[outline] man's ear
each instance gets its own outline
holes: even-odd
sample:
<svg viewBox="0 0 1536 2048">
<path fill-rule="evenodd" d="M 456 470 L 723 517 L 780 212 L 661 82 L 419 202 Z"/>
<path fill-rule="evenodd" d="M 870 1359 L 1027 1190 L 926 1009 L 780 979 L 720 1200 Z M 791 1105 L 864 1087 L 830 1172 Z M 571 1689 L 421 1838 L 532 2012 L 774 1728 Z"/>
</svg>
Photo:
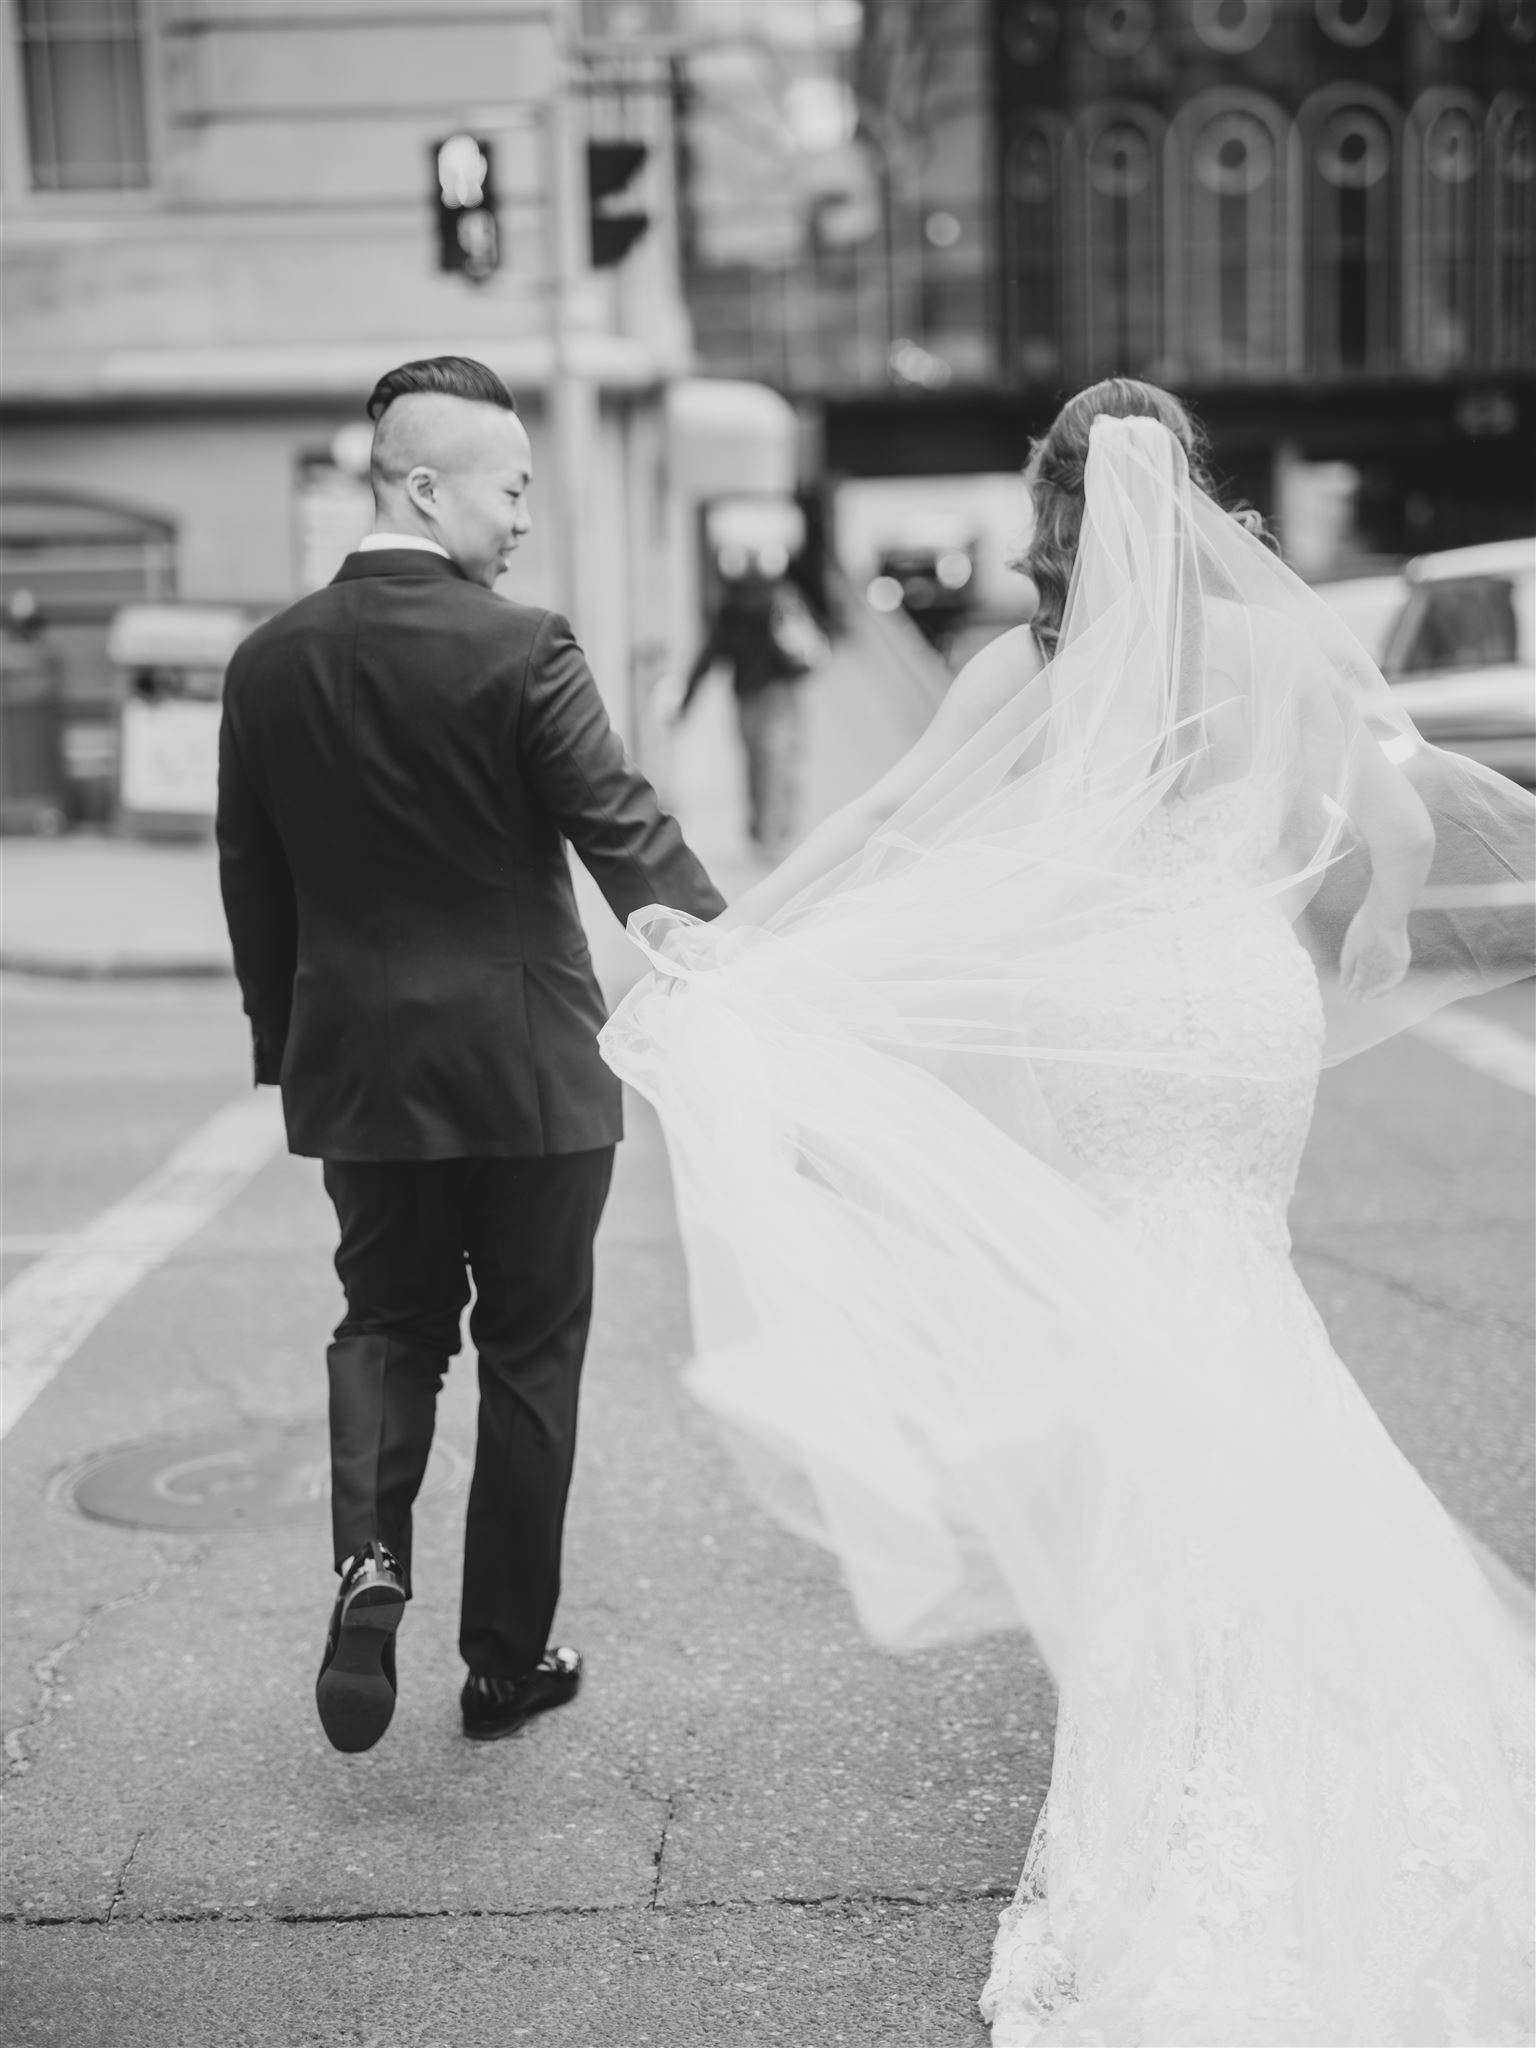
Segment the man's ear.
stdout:
<svg viewBox="0 0 1536 2048">
<path fill-rule="evenodd" d="M 416 466 L 405 477 L 405 491 L 412 505 L 425 516 L 434 516 L 437 509 L 437 478 L 434 470 L 426 466 Z"/>
</svg>

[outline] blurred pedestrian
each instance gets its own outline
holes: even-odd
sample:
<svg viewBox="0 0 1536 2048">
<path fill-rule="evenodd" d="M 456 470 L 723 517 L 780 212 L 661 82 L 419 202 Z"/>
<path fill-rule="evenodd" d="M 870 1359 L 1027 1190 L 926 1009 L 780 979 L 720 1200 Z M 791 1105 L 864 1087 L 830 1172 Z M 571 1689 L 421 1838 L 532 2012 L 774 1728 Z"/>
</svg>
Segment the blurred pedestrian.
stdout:
<svg viewBox="0 0 1536 2048">
<path fill-rule="evenodd" d="M 564 844 L 573 845 L 619 919 L 658 900 L 709 919 L 723 903 L 647 782 L 629 766 L 566 619 L 497 598 L 493 588 L 529 525 L 530 443 L 501 380 L 477 362 L 452 357 L 409 364 L 382 379 L 372 397 L 375 525 L 333 580 L 248 637 L 228 667 L 221 748 L 218 832 L 224 902 L 254 1044 L 257 1082 L 281 1083 L 290 1149 L 321 1160 L 341 1231 L 336 1261 L 347 1309 L 328 1353 L 335 1558 L 340 1581 L 316 1693 L 322 1726 L 336 1749 L 364 1751 L 382 1736 L 396 1704 L 395 1634 L 411 1591 L 412 1509 L 428 1462 L 438 1394 L 473 1286 L 480 1397 L 477 1452 L 467 1511 L 460 1644 L 469 1673 L 460 1701 L 465 1734 L 495 1738 L 574 1696 L 582 1667 L 575 1649 L 549 1647 L 593 1281 L 592 1247 L 621 1131 L 620 1094 L 594 1043 L 605 1010 L 579 920 Z"/>
<path fill-rule="evenodd" d="M 676 717 L 682 718 L 711 669 L 720 664 L 730 669 L 747 769 L 748 827 L 751 839 L 769 859 L 777 861 L 789 851 L 797 835 L 803 743 L 803 701 L 800 686 L 825 657 L 828 645 L 798 589 L 786 575 L 787 557 L 781 548 L 766 546 L 750 554 L 739 548 L 725 548 L 718 559 L 725 587 L 710 628 L 687 677 Z"/>
</svg>

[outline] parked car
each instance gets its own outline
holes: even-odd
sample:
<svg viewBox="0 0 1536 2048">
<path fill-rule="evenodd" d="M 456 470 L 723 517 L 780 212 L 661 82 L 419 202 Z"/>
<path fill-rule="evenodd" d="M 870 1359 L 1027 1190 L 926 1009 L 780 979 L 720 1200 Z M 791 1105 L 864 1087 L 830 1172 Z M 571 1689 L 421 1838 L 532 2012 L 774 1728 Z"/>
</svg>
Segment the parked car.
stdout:
<svg viewBox="0 0 1536 2048">
<path fill-rule="evenodd" d="M 1315 585 L 1316 592 L 1335 612 L 1379 665 L 1383 657 L 1389 637 L 1403 606 L 1408 587 L 1400 571 L 1344 578 Z"/>
<path fill-rule="evenodd" d="M 1431 744 L 1466 755 L 1528 786 L 1536 786 L 1536 538 L 1459 549 L 1417 558 L 1403 571 L 1407 593 L 1380 655 L 1381 668 L 1399 703 Z"/>
</svg>

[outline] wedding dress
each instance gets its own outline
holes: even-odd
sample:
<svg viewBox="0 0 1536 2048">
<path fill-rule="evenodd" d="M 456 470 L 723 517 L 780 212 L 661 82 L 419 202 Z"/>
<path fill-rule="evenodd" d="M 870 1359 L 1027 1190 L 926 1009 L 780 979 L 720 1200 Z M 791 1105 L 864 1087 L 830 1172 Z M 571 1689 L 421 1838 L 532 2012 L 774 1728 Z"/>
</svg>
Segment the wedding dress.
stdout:
<svg viewBox="0 0 1536 2048">
<path fill-rule="evenodd" d="M 1397 1451 L 1338 1358 L 1291 1265 L 1285 1215 L 1311 1115 L 1324 1027 L 1316 973 L 1281 912 L 1211 923 L 1201 943 L 1154 960 L 1122 955 L 1056 992 L 1058 1030 L 1085 1045 L 1124 1035 L 1118 1009 L 1133 1000 L 1170 1038 L 1248 1045 L 1259 1084 L 1126 1080 L 1115 1068 L 1062 1067 L 1045 1085 L 1058 1126 L 1115 1223 L 1159 1269 L 1182 1317 L 1223 1348 L 1235 1374 L 1274 1374 L 1303 1434 L 1333 1437 L 1346 1483 L 1402 1549 L 1387 1576 L 1362 1582 L 1361 1594 L 1390 1602 L 1420 1552 L 1458 1626 L 1438 1629 L 1431 1614 L 1394 1678 L 1395 1703 L 1362 1733 L 1349 1692 L 1372 1671 L 1312 1673 L 1214 1581 L 1203 1546 L 1220 1538 L 1137 1491 L 1097 1538 L 1105 1569 L 1119 1574 L 1132 1555 L 1169 1636 L 1130 1669 L 1112 1624 L 1094 1631 L 1088 1585 L 1074 1676 L 1061 1688 L 1053 1776 L 1015 1902 L 1003 1915 L 983 2004 L 998 2048 L 1036 2042 L 1496 2042 L 1528 2039 L 1530 1663 L 1452 1524 Z M 1266 822 L 1233 791 L 1213 790 L 1157 811 L 1135 852 L 1169 891 L 1191 896 L 1263 855 Z"/>
<path fill-rule="evenodd" d="M 1531 2027 L 1531 1648 L 1460 1535 L 1359 1395 L 1292 1270 L 1285 1219 L 1321 1066 L 1451 995 L 1523 971 L 1511 878 L 1530 879 L 1529 801 L 1421 744 L 1354 643 L 1319 617 L 1295 580 L 1191 487 L 1176 442 L 1148 420 L 1095 423 L 1084 529 L 1060 647 L 1045 675 L 921 791 L 858 859 L 761 930 L 715 935 L 659 911 L 632 922 L 658 967 L 609 1023 L 605 1054 L 659 1108 L 673 1165 L 699 1352 L 688 1374 L 772 1511 L 837 1554 L 866 1629 L 893 1648 L 960 1640 L 992 1626 L 1027 1626 L 1057 1678 L 1054 1774 L 982 1998 L 996 2048 L 1038 2043 L 1482 2043 L 1527 2041 Z M 1363 885 L 1361 851 L 1393 752 L 1409 760 L 1437 828 L 1437 856 L 1414 917 L 1410 985 L 1378 1005 L 1339 1002 L 1331 968 Z"/>
</svg>

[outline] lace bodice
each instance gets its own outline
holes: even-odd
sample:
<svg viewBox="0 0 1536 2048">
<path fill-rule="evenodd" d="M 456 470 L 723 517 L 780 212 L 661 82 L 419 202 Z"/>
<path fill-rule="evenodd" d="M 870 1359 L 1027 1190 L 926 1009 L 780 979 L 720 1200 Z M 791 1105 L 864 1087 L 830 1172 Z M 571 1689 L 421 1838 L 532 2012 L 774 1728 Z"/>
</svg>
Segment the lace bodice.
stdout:
<svg viewBox="0 0 1536 2048">
<path fill-rule="evenodd" d="M 1150 813 L 1128 844 L 1127 859 L 1140 872 L 1175 882 L 1187 890 L 1202 893 L 1221 887 L 1231 877 L 1246 879 L 1263 871 L 1273 854 L 1278 828 L 1279 797 L 1273 787 L 1250 778 L 1220 783 L 1189 793 L 1173 793 Z"/>
<path fill-rule="evenodd" d="M 1041 1040 L 1104 1058 L 1038 1062 L 1036 1077 L 1063 1141 L 1089 1186 L 1120 1210 L 1225 1196 L 1266 1214 L 1270 1230 L 1282 1229 L 1310 1119 L 1322 1034 L 1322 1007 L 1313 965 L 1281 911 L 1230 891 L 1262 870 L 1275 842 L 1274 809 L 1247 784 L 1229 784 L 1164 804 L 1150 815 L 1126 851 L 1134 879 L 1156 887 L 1143 921 L 1132 911 L 1119 935 L 1043 990 L 1031 1023 Z M 1168 919 L 1169 899 L 1189 906 L 1188 920 Z"/>
</svg>

